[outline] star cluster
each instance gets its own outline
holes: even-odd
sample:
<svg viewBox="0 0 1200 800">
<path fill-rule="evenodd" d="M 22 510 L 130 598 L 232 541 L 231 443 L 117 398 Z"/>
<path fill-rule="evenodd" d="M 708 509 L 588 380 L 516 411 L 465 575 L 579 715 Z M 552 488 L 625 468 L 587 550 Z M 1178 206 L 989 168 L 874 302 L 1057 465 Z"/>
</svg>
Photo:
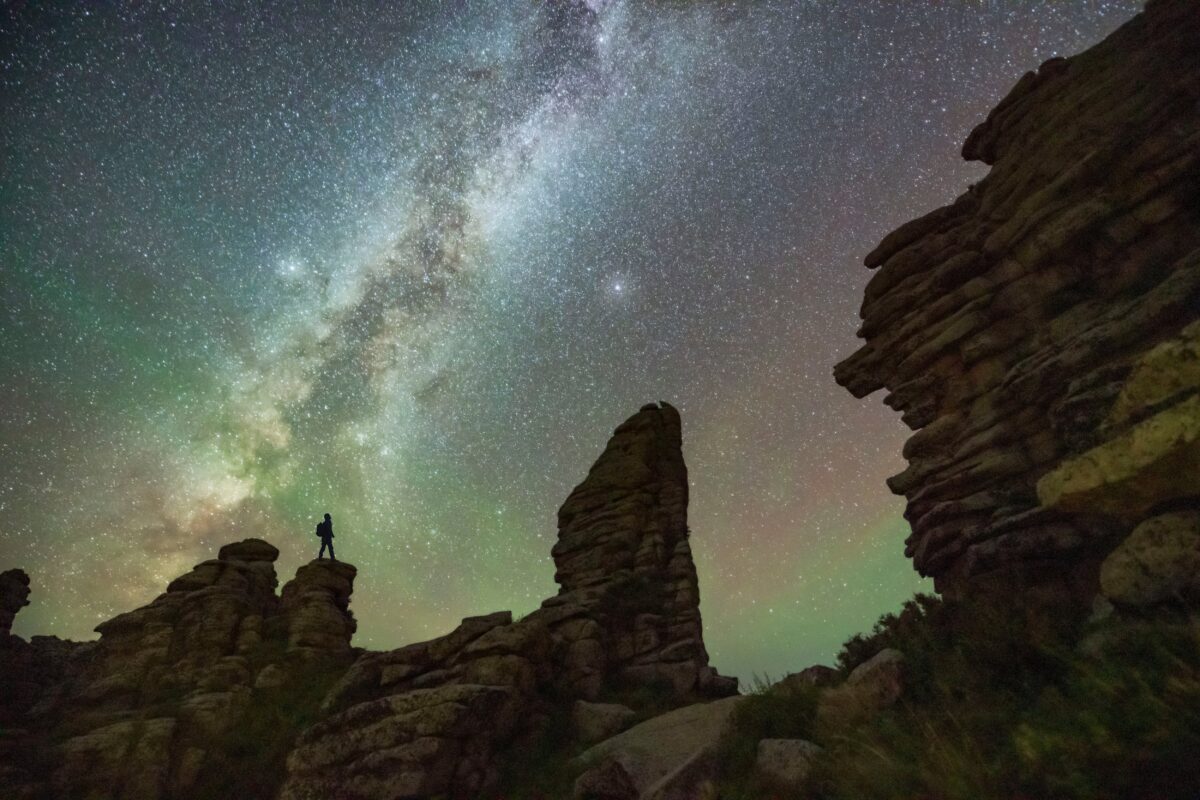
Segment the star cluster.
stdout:
<svg viewBox="0 0 1200 800">
<path fill-rule="evenodd" d="M 665 399 L 681 409 L 692 490 L 691 520 L 709 651 L 727 674 L 779 673 L 830 658 L 840 641 L 924 586 L 902 556 L 905 523 L 883 480 L 901 469 L 902 425 L 876 400 L 858 403 L 831 382 L 832 364 L 853 349 L 865 253 L 894 226 L 950 200 L 982 173 L 956 156 L 961 141 L 1023 71 L 1092 43 L 1137 12 L 1137 2 L 1021 3 L 486 1 L 457 3 L 230 3 L 13 4 L 0 11 L 0 141 L 0 364 L 0 569 L 20 565 L 34 576 L 33 605 L 18 617 L 18 632 L 88 637 L 96 623 L 143 602 L 224 542 L 259 535 L 280 546 L 282 578 L 315 554 L 314 522 L 332 512 L 340 555 L 360 568 L 353 604 L 362 646 L 391 647 L 448 631 L 462 616 L 505 608 L 526 613 L 553 592 L 554 511 L 599 454 L 612 428 L 646 401 Z"/>
</svg>

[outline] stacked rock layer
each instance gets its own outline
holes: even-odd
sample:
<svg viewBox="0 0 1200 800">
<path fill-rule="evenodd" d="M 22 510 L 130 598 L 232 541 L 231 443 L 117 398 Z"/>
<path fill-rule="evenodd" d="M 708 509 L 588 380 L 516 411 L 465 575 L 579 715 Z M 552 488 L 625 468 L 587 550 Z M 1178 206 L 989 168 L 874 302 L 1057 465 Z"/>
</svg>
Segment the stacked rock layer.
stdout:
<svg viewBox="0 0 1200 800">
<path fill-rule="evenodd" d="M 21 711 L 22 743 L 29 746 L 24 770 L 0 773 L 0 787 L 16 797 L 156 798 L 194 796 L 221 761 L 235 731 L 249 711 L 256 690 L 266 684 L 285 687 L 314 660 L 328 670 L 345 670 L 353 656 L 349 644 L 353 621 L 346 608 L 355 572 L 350 565 L 327 562 L 310 563 L 284 588 L 284 602 L 275 594 L 277 549 L 262 540 L 250 539 L 221 548 L 218 558 L 204 562 L 169 584 L 166 591 L 150 604 L 98 625 L 99 641 L 79 644 L 36 636 L 29 645 L 12 636 L 0 653 L 5 682 L 45 676 L 28 689 L 29 700 Z M 290 632 L 311 629 L 318 622 L 335 632 L 300 655 L 285 651 Z M 287 603 L 289 597 L 310 596 L 315 586 L 326 592 L 327 602 Z"/>
<path fill-rule="evenodd" d="M 284 800 L 314 800 L 339 794 L 356 798 L 449 796 L 459 798 L 481 797 L 500 780 L 500 755 L 537 735 L 553 716 L 577 699 L 592 700 L 614 687 L 652 686 L 681 704 L 691 699 L 736 693 L 736 680 L 719 676 L 709 665 L 702 639 L 696 576 L 687 537 L 687 481 L 678 411 L 666 404 L 646 406 L 616 429 L 603 454 L 559 511 L 559 539 L 553 550 L 561 592 L 516 622 L 508 611 L 466 619 L 449 635 L 388 652 L 363 654 L 326 697 L 323 720 L 303 734 L 288 761 L 288 776 L 281 795 Z"/>
<path fill-rule="evenodd" d="M 1200 461 L 1197 451 L 1197 378 L 1188 348 L 1200 310 L 1200 3 L 1189 0 L 1151 0 L 1144 12 L 1095 47 L 1070 59 L 1053 59 L 1023 78 L 966 141 L 963 157 L 991 165 L 989 175 L 950 205 L 900 227 L 865 258 L 878 271 L 867 286 L 861 313 L 864 346 L 834 370 L 838 382 L 860 397 L 886 387 L 886 400 L 917 433 L 905 444 L 908 469 L 888 481 L 893 491 L 905 495 L 912 532 L 906 551 L 919 571 L 952 595 L 993 588 L 1044 587 L 1087 598 L 1098 588 L 1102 561 L 1138 525 L 1165 512 L 1199 505 Z"/>
<path fill-rule="evenodd" d="M 560 510 L 559 542 L 554 551 L 561 591 L 519 621 L 508 611 L 468 618 L 448 635 L 387 652 L 362 652 L 349 645 L 356 626 L 348 607 L 357 570 L 343 562 L 315 561 L 303 566 L 277 596 L 274 564 L 279 551 L 255 538 L 221 548 L 218 558 L 198 565 L 149 605 L 102 623 L 99 641 L 79 644 L 39 636 L 28 642 L 0 630 L 0 788 L 0 796 L 19 798 L 64 797 L 161 799 L 228 796 L 307 798 L 478 798 L 498 784 L 503 759 L 583 700 L 595 700 L 607 692 L 652 689 L 668 706 L 736 692 L 736 681 L 715 674 L 702 641 L 696 576 L 687 539 L 687 482 L 678 412 L 666 404 L 647 406 L 617 429 L 600 459 Z M 28 595 L 28 576 L 14 571 L 0 575 L 1 623 L 7 626 Z"/>
</svg>

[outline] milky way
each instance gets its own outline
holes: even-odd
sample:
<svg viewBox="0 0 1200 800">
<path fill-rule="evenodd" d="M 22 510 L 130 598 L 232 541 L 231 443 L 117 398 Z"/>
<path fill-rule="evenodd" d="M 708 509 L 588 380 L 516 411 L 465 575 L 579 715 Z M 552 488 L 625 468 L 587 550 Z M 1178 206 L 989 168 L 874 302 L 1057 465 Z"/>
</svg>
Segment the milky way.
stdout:
<svg viewBox="0 0 1200 800">
<path fill-rule="evenodd" d="M 18 617 L 17 631 L 87 638 L 97 622 L 152 599 L 170 579 L 232 540 L 259 535 L 280 546 L 283 578 L 316 553 L 313 526 L 325 510 L 333 514 L 339 555 L 360 567 L 354 602 L 361 646 L 391 647 L 448 631 L 462 616 L 507 608 L 526 613 L 553 592 L 554 511 L 600 453 L 611 429 L 646 401 L 667 400 L 680 407 L 693 492 L 690 516 L 709 650 L 724 673 L 778 673 L 831 657 L 838 643 L 925 586 L 902 555 L 906 526 L 883 480 L 902 469 L 903 426 L 876 398 L 858 403 L 832 383 L 832 364 L 853 349 L 865 254 L 894 226 L 951 200 L 983 172 L 958 158 L 959 143 L 1026 69 L 1094 43 L 1136 12 L 1138 3 L 553 3 L 324 4 L 15 4 L 0 12 L 3 167 L 0 177 L 0 364 L 0 569 L 21 565 L 33 575 L 33 605 Z"/>
</svg>

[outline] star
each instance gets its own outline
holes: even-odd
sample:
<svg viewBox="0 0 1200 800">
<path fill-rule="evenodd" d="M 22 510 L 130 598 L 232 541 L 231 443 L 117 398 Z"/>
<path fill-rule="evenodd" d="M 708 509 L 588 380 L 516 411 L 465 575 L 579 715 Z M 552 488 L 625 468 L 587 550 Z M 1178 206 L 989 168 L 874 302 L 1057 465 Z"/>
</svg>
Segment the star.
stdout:
<svg viewBox="0 0 1200 800">
<path fill-rule="evenodd" d="M 963 139 L 1027 69 L 1095 42 L 1140 10 L 1140 0 L 1044 4 L 821 3 L 470 2 L 329 6 L 308 0 L 242 13 L 204 3 L 10 5 L 0 16 L 5 169 L 0 171 L 0 365 L 0 570 L 20 565 L 33 575 L 33 604 L 17 618 L 17 633 L 90 638 L 96 622 L 152 600 L 169 580 L 232 539 L 261 535 L 282 549 L 281 578 L 314 556 L 312 528 L 325 510 L 338 519 L 338 555 L 359 566 L 356 645 L 390 648 L 451 630 L 461 617 L 509 608 L 519 615 L 556 592 L 550 555 L 558 506 L 585 475 L 614 427 L 647 402 L 664 399 L 681 409 L 691 488 L 689 516 L 709 651 L 724 674 L 781 673 L 831 659 L 842 641 L 927 586 L 904 559 L 902 506 L 883 481 L 903 469 L 904 426 L 878 400 L 855 401 L 832 382 L 832 365 L 854 349 L 867 252 L 898 225 L 950 201 L 983 173 L 957 156 Z"/>
</svg>

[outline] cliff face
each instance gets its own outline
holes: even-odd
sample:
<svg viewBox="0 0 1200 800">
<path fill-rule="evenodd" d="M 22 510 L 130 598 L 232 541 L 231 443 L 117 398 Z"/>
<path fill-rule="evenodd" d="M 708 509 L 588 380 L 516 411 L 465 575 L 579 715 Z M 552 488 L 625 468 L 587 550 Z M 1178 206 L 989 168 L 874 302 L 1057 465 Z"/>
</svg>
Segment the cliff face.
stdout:
<svg viewBox="0 0 1200 800">
<path fill-rule="evenodd" d="M 886 387 L 886 400 L 916 432 L 903 449 L 910 466 L 888 484 L 905 497 L 912 534 L 905 549 L 919 571 L 953 596 L 991 587 L 1061 587 L 1082 598 L 1097 591 L 1104 559 L 1139 526 L 1168 512 L 1200 507 L 1200 379 L 1195 366 L 1200 286 L 1200 4 L 1186 0 L 1151 0 L 1145 11 L 1102 43 L 1071 59 L 1053 59 L 1025 77 L 969 136 L 963 157 L 992 165 L 988 176 L 953 203 L 899 228 L 865 258 L 877 272 L 867 286 L 861 313 L 863 347 L 835 368 L 835 379 L 859 398 Z M 1196 522 L 1187 514 L 1168 523 L 1180 543 L 1196 540 Z"/>
<path fill-rule="evenodd" d="M 30 643 L 0 632 L 0 677 L 9 688 L 0 704 L 0 788 L 5 797 L 174 798 L 229 796 L 300 798 L 476 797 L 497 783 L 501 754 L 539 734 L 576 699 L 595 699 L 611 688 L 648 687 L 676 703 L 737 692 L 735 680 L 718 676 L 708 663 L 701 635 L 697 583 L 686 534 L 687 485 L 678 412 L 665 405 L 645 407 L 617 430 L 602 457 L 560 510 L 560 538 L 554 552 L 562 591 L 518 622 L 507 611 L 468 619 L 446 636 L 383 653 L 351 649 L 355 623 L 348 607 L 357 570 L 343 562 L 311 561 L 276 596 L 275 547 L 256 538 L 230 545 L 174 582 L 153 603 L 98 625 L 99 642 L 79 644 L 37 637 Z M 26 600 L 29 579 L 15 571 L 0 576 L 6 622 Z"/>
</svg>

